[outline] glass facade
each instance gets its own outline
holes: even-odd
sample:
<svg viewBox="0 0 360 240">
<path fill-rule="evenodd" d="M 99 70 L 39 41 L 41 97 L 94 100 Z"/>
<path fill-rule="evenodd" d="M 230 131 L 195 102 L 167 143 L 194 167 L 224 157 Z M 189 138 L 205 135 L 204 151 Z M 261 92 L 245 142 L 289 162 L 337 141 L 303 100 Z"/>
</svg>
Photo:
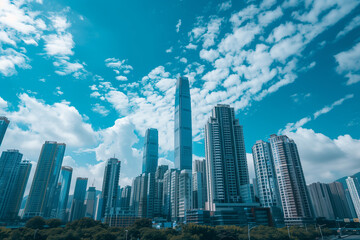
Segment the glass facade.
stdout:
<svg viewBox="0 0 360 240">
<path fill-rule="evenodd" d="M 46 141 L 42 148 L 33 180 L 28 199 L 26 205 L 24 213 L 24 218 L 30 218 L 36 216 L 41 216 L 47 218 L 51 217 L 51 212 L 54 206 L 54 203 L 58 203 L 58 199 L 54 199 L 57 194 L 56 190 L 58 185 L 58 180 L 65 150 L 66 145 L 64 143 L 60 143 L 48 141 Z"/>
<path fill-rule="evenodd" d="M 80 219 L 84 217 L 86 208 L 85 207 L 85 199 L 87 186 L 88 178 L 80 178 L 80 177 L 76 179 L 76 181 L 73 200 L 71 208 L 71 214 L 69 220 L 70 221 L 72 221 Z"/>
<path fill-rule="evenodd" d="M 6 117 L 0 116 L 0 147 L 3 140 L 5 133 L 9 124 L 9 120 Z"/>
<path fill-rule="evenodd" d="M 61 171 L 59 179 L 59 183 L 61 187 L 60 193 L 59 196 L 59 202 L 57 212 L 57 218 L 62 220 L 64 222 L 68 221 L 67 220 L 67 212 L 66 212 L 70 187 L 73 169 L 72 168 L 67 166 L 62 166 Z"/>
<path fill-rule="evenodd" d="M 142 169 L 142 173 L 155 173 L 157 168 L 158 162 L 158 131 L 157 129 L 149 128 L 151 129 L 147 129 L 145 136 L 144 143 L 143 162 Z"/>
<path fill-rule="evenodd" d="M 192 170 L 192 131 L 191 108 L 191 100 L 190 95 L 189 82 L 186 77 L 179 77 L 176 84 L 175 107 L 175 130 L 174 134 L 175 138 L 174 148 L 175 158 L 175 168 L 180 170 L 187 169 Z"/>
</svg>

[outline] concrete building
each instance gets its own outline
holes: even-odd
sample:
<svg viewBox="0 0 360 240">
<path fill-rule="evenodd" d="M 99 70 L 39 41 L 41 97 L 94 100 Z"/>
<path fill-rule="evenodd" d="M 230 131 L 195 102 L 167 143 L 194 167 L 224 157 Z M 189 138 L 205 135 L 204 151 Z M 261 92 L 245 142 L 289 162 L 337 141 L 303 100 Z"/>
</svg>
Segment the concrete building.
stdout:
<svg viewBox="0 0 360 240">
<path fill-rule="evenodd" d="M 249 183 L 249 179 L 244 140 L 243 135 L 243 129 L 235 115 L 234 109 L 227 105 L 218 105 L 213 108 L 212 115 L 209 119 L 205 127 L 205 147 L 207 182 L 208 201 L 206 205 L 206 209 L 212 211 L 216 211 L 216 203 L 242 203 L 248 200 L 251 193 L 247 191 Z"/>
<path fill-rule="evenodd" d="M 316 182 L 318 183 L 313 183 L 309 185 L 308 184 L 308 189 L 313 208 L 314 208 L 315 217 L 318 218 L 325 218 L 331 220 L 336 220 L 335 216 L 331 201 L 331 193 L 328 188 L 327 184 Z"/>
<path fill-rule="evenodd" d="M 86 207 L 85 213 L 85 217 L 93 218 L 93 219 L 95 218 L 96 204 L 97 199 L 96 198 L 96 188 L 92 186 L 93 187 L 89 187 L 86 193 L 85 205 Z"/>
<path fill-rule="evenodd" d="M 359 182 L 357 178 L 353 176 L 351 176 L 347 178 L 346 181 L 351 198 L 355 211 L 357 218 L 360 218 L 360 186 Z"/>
</svg>

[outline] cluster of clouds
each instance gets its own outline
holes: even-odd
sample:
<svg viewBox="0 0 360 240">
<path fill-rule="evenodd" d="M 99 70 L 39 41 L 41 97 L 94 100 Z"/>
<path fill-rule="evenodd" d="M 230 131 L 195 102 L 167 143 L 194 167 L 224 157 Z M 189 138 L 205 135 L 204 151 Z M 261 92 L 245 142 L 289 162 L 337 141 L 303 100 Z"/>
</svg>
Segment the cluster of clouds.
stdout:
<svg viewBox="0 0 360 240">
<path fill-rule="evenodd" d="M 25 1 L 17 0 L 13 1 L 7 0 L 3 0 L 0 10 L 0 73 L 5 76 L 10 76 L 16 74 L 18 69 L 31 69 L 31 60 L 27 55 L 27 46 L 33 46 L 38 47 L 43 45 L 43 52 L 44 56 L 53 60 L 53 64 L 55 68 L 55 72 L 60 75 L 72 75 L 77 78 L 79 78 L 86 74 L 85 63 L 80 63 L 79 60 L 73 59 L 75 43 L 74 43 L 72 34 L 68 30 L 71 25 L 66 18 L 66 14 L 70 9 L 65 9 L 60 12 L 56 12 L 44 13 L 40 11 L 33 11 L 30 7 L 32 2 L 38 4 L 42 4 L 42 1 Z"/>
<path fill-rule="evenodd" d="M 316 62 L 307 62 L 303 55 L 309 44 L 318 36 L 349 14 L 359 3 L 355 1 L 342 1 L 310 0 L 305 2 L 288 0 L 276 6 L 274 0 L 264 0 L 260 5 L 252 4 L 239 11 L 231 11 L 233 2 L 229 1 L 219 4 L 219 16 L 199 16 L 190 31 L 186 42 L 181 42 L 182 56 L 176 57 L 184 69 L 181 74 L 189 78 L 191 86 L 193 127 L 193 140 L 202 143 L 204 126 L 214 105 L 220 103 L 232 105 L 237 111 L 249 108 L 254 101 L 260 101 L 270 94 L 295 81 L 300 71 L 305 71 L 315 66 Z M 104 129 L 94 129 L 87 117 L 66 101 L 50 104 L 24 93 L 20 94 L 17 110 L 9 110 L 9 103 L 0 97 L 0 114 L 8 116 L 11 122 L 3 148 L 18 146 L 28 159 L 37 159 L 41 146 L 45 140 L 53 139 L 67 144 L 69 150 L 79 154 L 94 153 L 99 163 L 78 166 L 73 156 L 67 155 L 63 161 L 74 168 L 74 173 L 96 179 L 96 187 L 101 188 L 104 165 L 104 160 L 114 155 L 121 156 L 122 164 L 121 185 L 130 184 L 132 177 L 139 173 L 142 151 L 134 147 L 147 128 L 158 128 L 160 152 L 164 157 L 159 162 L 169 164 L 167 157 L 173 151 L 174 103 L 176 79 L 180 74 L 171 72 L 172 67 L 171 63 L 154 67 L 148 74 L 138 81 L 128 81 L 128 77 L 133 68 L 126 59 L 111 57 L 105 59 L 105 66 L 114 71 L 116 80 L 121 81 L 118 86 L 98 75 L 92 75 L 91 93 L 90 97 L 99 101 L 90 108 L 103 116 L 108 116 L 110 112 L 109 105 L 116 111 L 119 117 L 112 126 Z M 5 76 L 15 75 L 18 68 L 26 69 L 31 68 L 29 59 L 26 55 L 26 45 L 37 46 L 41 44 L 46 57 L 52 61 L 58 75 L 71 75 L 77 79 L 89 75 L 85 63 L 74 58 L 75 42 L 70 31 L 71 25 L 66 16 L 69 9 L 56 13 L 42 14 L 32 11 L 21 1 L 3 0 L 4 7 L 0 9 L 0 73 Z M 289 123 L 281 133 L 285 133 L 297 142 L 308 181 L 319 180 L 330 181 L 336 177 L 348 174 L 349 169 L 359 169 L 354 163 L 360 156 L 359 140 L 353 138 L 349 135 L 342 135 L 332 139 L 311 129 L 303 128 L 306 123 L 317 118 L 355 96 L 350 94 L 295 123 Z M 360 81 L 360 42 L 349 49 L 333 56 L 337 63 L 336 71 L 347 78 L 347 86 Z M 359 17 L 354 17 L 347 26 L 335 39 L 339 39 L 360 25 Z M 174 27 L 177 33 L 183 30 L 181 18 Z M 169 48 L 166 52 L 175 52 L 176 46 Z M 62 94 L 60 87 L 56 94 Z M 251 155 L 248 156 L 251 168 Z M 332 164 L 323 164 L 327 161 Z"/>
</svg>

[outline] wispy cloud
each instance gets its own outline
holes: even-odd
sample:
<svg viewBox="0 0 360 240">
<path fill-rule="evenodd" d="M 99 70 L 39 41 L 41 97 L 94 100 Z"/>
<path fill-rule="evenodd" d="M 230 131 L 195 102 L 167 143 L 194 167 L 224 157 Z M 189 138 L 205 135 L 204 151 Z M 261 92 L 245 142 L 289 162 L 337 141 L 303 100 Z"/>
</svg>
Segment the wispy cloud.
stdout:
<svg viewBox="0 0 360 240">
<path fill-rule="evenodd" d="M 334 56 L 338 64 L 338 66 L 336 69 L 339 74 L 344 74 L 348 78 L 347 85 L 351 85 L 356 83 L 360 81 L 360 42 L 348 50 L 340 53 Z"/>
</svg>

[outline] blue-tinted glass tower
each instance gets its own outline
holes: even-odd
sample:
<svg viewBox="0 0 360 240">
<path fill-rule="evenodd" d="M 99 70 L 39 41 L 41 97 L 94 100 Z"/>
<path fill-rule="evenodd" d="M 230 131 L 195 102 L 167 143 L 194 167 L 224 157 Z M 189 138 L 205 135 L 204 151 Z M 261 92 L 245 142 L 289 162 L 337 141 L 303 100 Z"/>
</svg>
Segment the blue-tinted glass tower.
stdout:
<svg viewBox="0 0 360 240">
<path fill-rule="evenodd" d="M 158 130 L 153 128 L 149 128 L 151 129 L 147 129 L 145 136 L 144 144 L 143 163 L 142 169 L 142 173 L 155 173 L 157 168 L 158 162 Z"/>
<path fill-rule="evenodd" d="M 59 180 L 60 188 L 61 186 L 59 197 L 59 202 L 57 212 L 57 218 L 63 220 L 61 221 L 66 222 L 68 218 L 67 217 L 67 212 L 66 212 L 70 187 L 73 169 L 72 168 L 67 166 L 63 166 L 61 169 Z"/>
<path fill-rule="evenodd" d="M 60 199 L 54 199 L 57 192 L 58 180 L 62 163 L 66 145 L 64 143 L 60 143 L 48 141 L 46 141 L 43 145 L 39 158 L 29 195 L 26 205 L 23 218 L 30 218 L 36 216 L 42 216 L 46 218 L 49 218 L 55 202 L 56 202 Z"/>
<path fill-rule="evenodd" d="M 5 133 L 10 121 L 5 117 L 1 116 L 0 117 L 0 147 L 2 142 L 2 141 L 4 137 Z"/>
<path fill-rule="evenodd" d="M 85 215 L 86 206 L 85 205 L 85 199 L 87 186 L 88 178 L 80 178 L 80 177 L 76 179 L 76 183 L 75 187 L 73 200 L 71 208 L 71 212 L 70 219 L 68 220 L 72 221 L 83 218 Z"/>
<path fill-rule="evenodd" d="M 190 95 L 189 82 L 186 77 L 179 77 L 176 84 L 175 107 L 175 133 L 174 131 L 175 139 L 174 145 L 175 159 L 175 168 L 180 170 L 187 169 L 192 170 L 192 131 L 191 108 L 191 100 Z"/>
<path fill-rule="evenodd" d="M 20 163 L 23 155 L 17 150 L 9 150 L 2 152 L 2 154 L 0 160 L 0 217 L 2 217 L 3 213 L 5 213 L 7 206 L 8 202 L 13 200 L 11 199 L 10 198 L 10 194 L 12 190 L 15 179 L 16 179 Z"/>
</svg>

